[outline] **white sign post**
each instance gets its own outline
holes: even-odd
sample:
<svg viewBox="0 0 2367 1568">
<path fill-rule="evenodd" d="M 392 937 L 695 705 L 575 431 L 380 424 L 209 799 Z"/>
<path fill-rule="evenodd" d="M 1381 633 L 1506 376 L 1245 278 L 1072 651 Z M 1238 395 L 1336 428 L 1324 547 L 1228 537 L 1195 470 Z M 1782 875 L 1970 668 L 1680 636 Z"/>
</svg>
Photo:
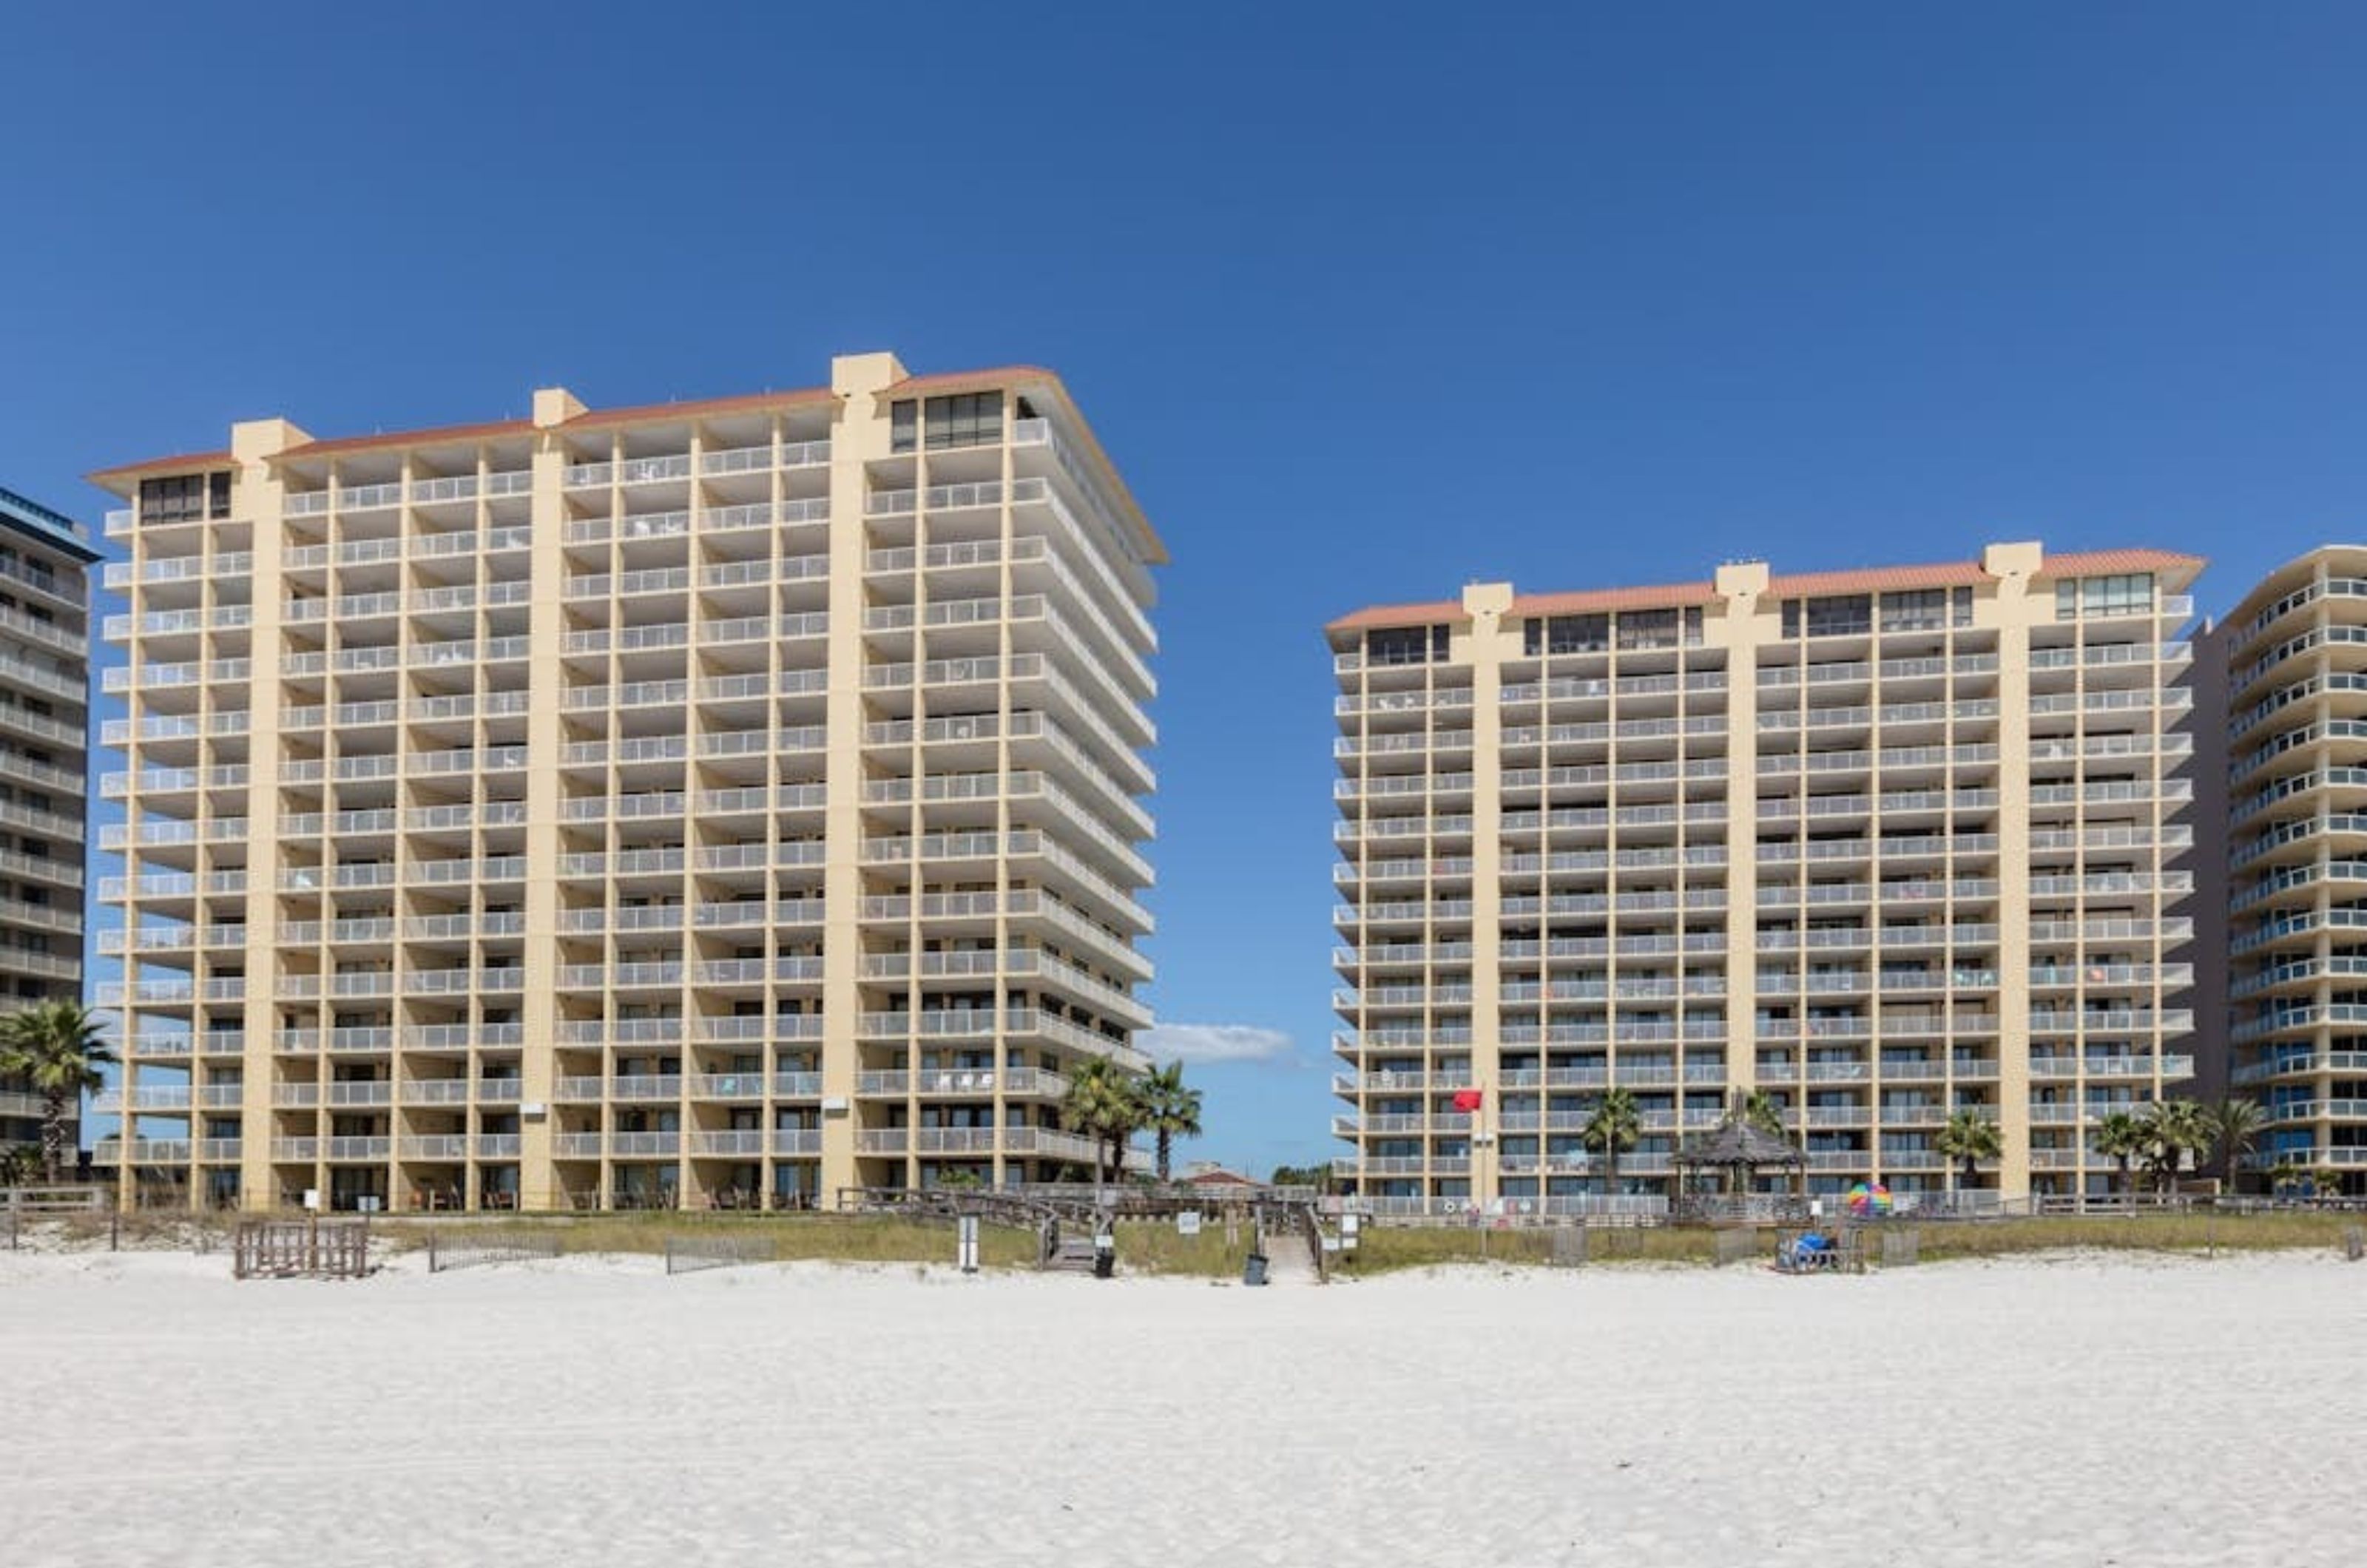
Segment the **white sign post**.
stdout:
<svg viewBox="0 0 2367 1568">
<path fill-rule="evenodd" d="M 980 1269 L 980 1221 L 977 1215 L 962 1215 L 957 1218 L 957 1265 L 964 1274 L 975 1274 Z"/>
<path fill-rule="evenodd" d="M 1176 1217 L 1177 1231 L 1179 1235 L 1188 1237 L 1199 1235 L 1204 1216 L 1197 1211 L 1184 1211 L 1178 1213 Z"/>
</svg>

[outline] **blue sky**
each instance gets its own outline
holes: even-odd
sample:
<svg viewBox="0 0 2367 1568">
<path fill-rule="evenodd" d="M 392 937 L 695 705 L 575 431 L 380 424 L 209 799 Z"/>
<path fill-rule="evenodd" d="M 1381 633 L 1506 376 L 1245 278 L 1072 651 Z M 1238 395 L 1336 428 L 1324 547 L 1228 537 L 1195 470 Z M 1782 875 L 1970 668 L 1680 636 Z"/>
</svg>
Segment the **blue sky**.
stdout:
<svg viewBox="0 0 2367 1568">
<path fill-rule="evenodd" d="M 1203 1067 L 1211 1134 L 1188 1152 L 1261 1167 L 1334 1153 L 1329 1135 L 1330 676 L 1320 623 L 1365 601 L 1447 596 L 1469 578 L 1557 587 L 1686 579 L 1740 554 L 1792 570 L 1967 555 L 1984 539 L 2183 547 L 2213 557 L 2200 602 L 2222 609 L 2273 562 L 2361 528 L 2367 259 L 2367 8 L 2338 5 L 1682 6 L 27 6 L 10 19 L 0 180 L 12 241 L 0 256 L 0 483 L 94 520 L 104 503 L 77 476 L 106 462 L 217 444 L 231 419 L 284 412 L 321 435 L 517 414 L 542 384 L 611 404 L 815 383 L 832 353 L 891 347 L 918 371 L 1026 361 L 1060 369 L 1165 536 L 1156 1003 L 1165 1018 L 1286 1041 L 1262 1059 Z"/>
</svg>

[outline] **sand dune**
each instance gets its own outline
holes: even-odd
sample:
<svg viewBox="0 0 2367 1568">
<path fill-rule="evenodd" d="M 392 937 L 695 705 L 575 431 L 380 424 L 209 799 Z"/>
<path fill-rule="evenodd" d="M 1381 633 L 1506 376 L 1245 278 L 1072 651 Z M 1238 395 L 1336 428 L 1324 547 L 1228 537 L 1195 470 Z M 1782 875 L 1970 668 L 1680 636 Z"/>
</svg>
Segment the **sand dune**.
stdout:
<svg viewBox="0 0 2367 1568">
<path fill-rule="evenodd" d="M 5 1532 L 12 1564 L 943 1563 L 2343 1563 L 2358 1556 L 2356 1404 L 2367 1357 L 2367 1268 L 2298 1257 L 2157 1263 L 2083 1258 L 1937 1266 L 1861 1279 L 1795 1280 L 1750 1270 L 1460 1271 L 1302 1289 L 788 1265 L 664 1278 L 651 1259 L 570 1259 L 428 1276 L 407 1263 L 364 1283 L 231 1282 L 225 1258 L 0 1255 L 0 1382 L 15 1417 Z"/>
</svg>

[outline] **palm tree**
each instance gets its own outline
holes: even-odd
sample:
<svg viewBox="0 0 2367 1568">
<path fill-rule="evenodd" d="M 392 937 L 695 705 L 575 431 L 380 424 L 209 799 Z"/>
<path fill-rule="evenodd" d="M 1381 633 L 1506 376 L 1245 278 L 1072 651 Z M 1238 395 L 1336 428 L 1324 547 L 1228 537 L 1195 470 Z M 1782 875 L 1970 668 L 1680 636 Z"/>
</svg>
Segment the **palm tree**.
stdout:
<svg viewBox="0 0 2367 1568">
<path fill-rule="evenodd" d="M 1744 1099 L 1741 1111 L 1742 1120 L 1748 1124 L 1778 1139 L 1785 1139 L 1787 1135 L 1782 1106 L 1773 1097 L 1762 1091 L 1752 1090 Z"/>
<path fill-rule="evenodd" d="M 2187 1100 L 2167 1100 L 2148 1105 L 2140 1121 L 2144 1135 L 2143 1156 L 2161 1195 L 2169 1195 L 2188 1151 L 2207 1148 L 2214 1140 L 2208 1112 L 2198 1103 Z"/>
<path fill-rule="evenodd" d="M 1063 1106 L 1064 1120 L 1094 1139 L 1098 1145 L 1095 1165 L 1096 1183 L 1122 1176 L 1126 1144 L 1142 1122 L 1142 1104 L 1135 1078 L 1107 1057 L 1087 1057 L 1073 1069 Z"/>
<path fill-rule="evenodd" d="M 2145 1126 L 2139 1117 L 2126 1111 L 2115 1110 L 2105 1113 L 2100 1118 L 2092 1136 L 2092 1145 L 2097 1153 L 2115 1160 L 2117 1170 L 2116 1193 L 2124 1199 L 2130 1196 L 2131 1162 L 2145 1151 L 2148 1144 Z"/>
<path fill-rule="evenodd" d="M 1641 1130 L 1640 1114 L 1633 1092 L 1622 1088 L 1612 1088 L 1598 1100 L 1580 1132 L 1580 1143 L 1589 1151 L 1605 1156 L 1605 1192 L 1616 1192 L 1619 1152 L 1636 1146 Z"/>
<path fill-rule="evenodd" d="M 1145 1116 L 1143 1124 L 1156 1136 L 1156 1168 L 1159 1181 L 1163 1184 L 1170 1180 L 1172 1140 L 1176 1137 L 1198 1137 L 1201 1134 L 1202 1092 L 1187 1087 L 1183 1078 L 1183 1064 L 1179 1058 L 1163 1068 L 1156 1068 L 1142 1078 L 1139 1088 Z"/>
<path fill-rule="evenodd" d="M 2237 1164 L 2257 1138 L 2264 1121 L 2264 1111 L 2256 1101 L 2232 1096 L 2220 1100 L 2209 1111 L 2209 1122 L 2218 1150 L 2217 1163 L 2221 1180 L 2232 1190 Z"/>
<path fill-rule="evenodd" d="M 41 1152 L 46 1180 L 56 1184 L 67 1162 L 67 1124 L 83 1094 L 99 1089 L 105 1081 L 99 1069 L 117 1061 L 93 1015 L 76 1000 L 60 999 L 34 1003 L 0 1020 L 0 1077 L 21 1078 L 42 1101 Z"/>
<path fill-rule="evenodd" d="M 2002 1152 L 2002 1134 L 1998 1124 L 1975 1109 L 1961 1109 L 1953 1113 L 1934 1140 L 1934 1148 L 1944 1159 L 1960 1159 L 1964 1162 L 1962 1187 L 1969 1190 L 1977 1179 L 1977 1162 L 1999 1157 Z"/>
<path fill-rule="evenodd" d="M 40 1182 L 42 1173 L 42 1156 L 36 1145 L 18 1144 L 0 1148 L 0 1188 L 28 1186 Z"/>
</svg>

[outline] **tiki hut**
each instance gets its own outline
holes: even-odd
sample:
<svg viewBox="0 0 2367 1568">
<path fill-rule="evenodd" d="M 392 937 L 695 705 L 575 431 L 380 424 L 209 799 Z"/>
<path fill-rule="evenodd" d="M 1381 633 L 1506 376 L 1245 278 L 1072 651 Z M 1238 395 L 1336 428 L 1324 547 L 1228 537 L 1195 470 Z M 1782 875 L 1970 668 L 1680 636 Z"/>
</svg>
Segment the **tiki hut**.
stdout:
<svg viewBox="0 0 2367 1568">
<path fill-rule="evenodd" d="M 1795 1189 L 1805 1179 L 1805 1160 L 1799 1149 L 1751 1124 L 1738 1113 L 1731 1113 L 1712 1132 L 1683 1143 L 1674 1158 L 1681 1189 L 1700 1192 L 1704 1176 L 1715 1172 L 1724 1179 L 1722 1185 L 1727 1193 L 1738 1196 L 1749 1192 L 1749 1180 L 1761 1169 L 1773 1168 L 1792 1173 Z"/>
</svg>

